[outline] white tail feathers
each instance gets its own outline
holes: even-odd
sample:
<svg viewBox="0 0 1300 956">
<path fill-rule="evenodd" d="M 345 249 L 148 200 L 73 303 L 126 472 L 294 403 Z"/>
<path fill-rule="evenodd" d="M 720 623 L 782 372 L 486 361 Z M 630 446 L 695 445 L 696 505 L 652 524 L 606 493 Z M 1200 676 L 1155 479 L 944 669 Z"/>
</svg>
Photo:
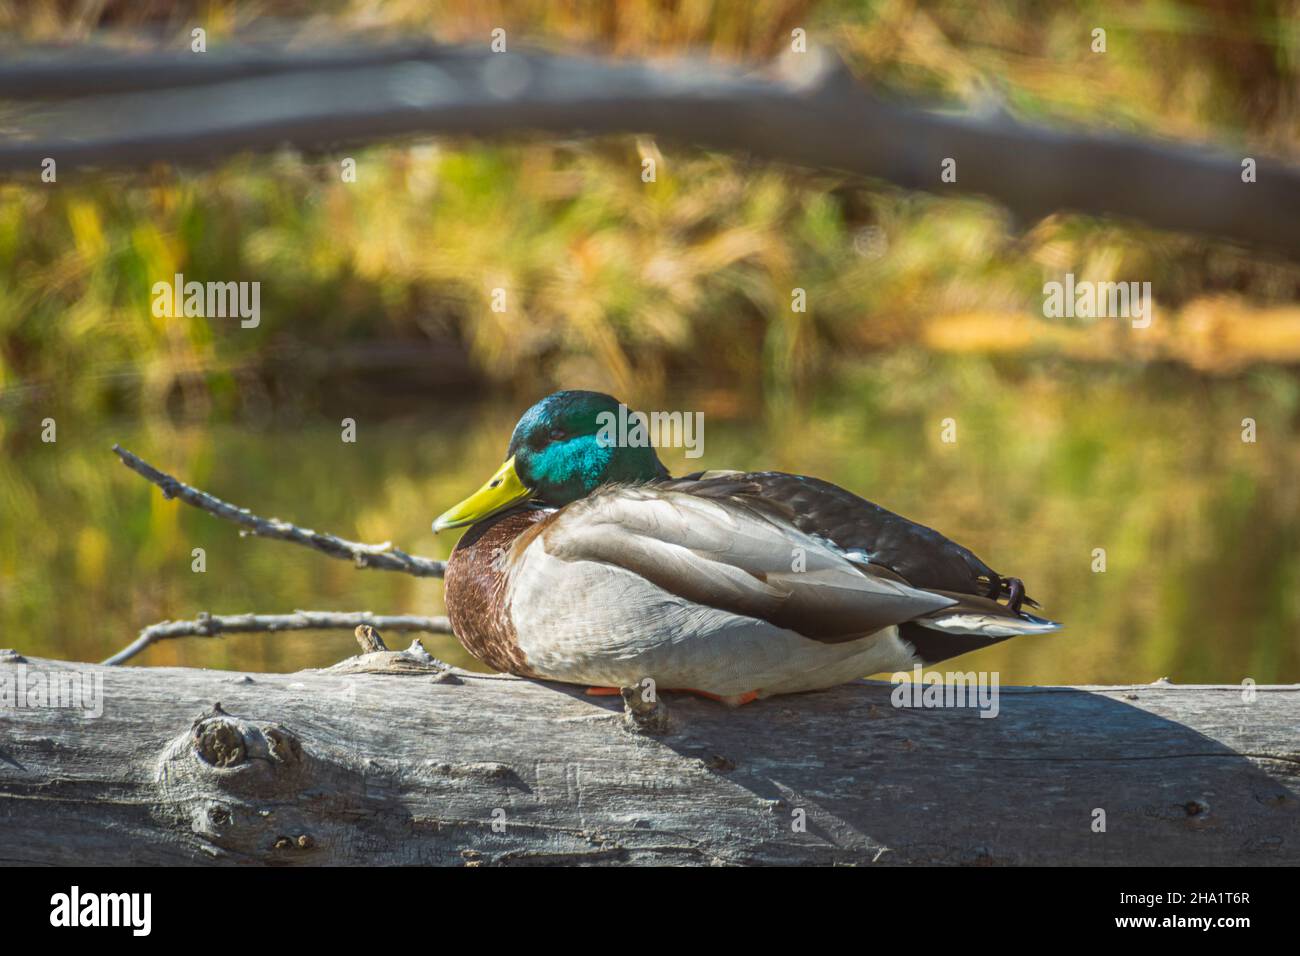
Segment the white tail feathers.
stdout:
<svg viewBox="0 0 1300 956">
<path fill-rule="evenodd" d="M 1022 612 L 1020 618 L 968 612 L 962 612 L 932 617 L 914 619 L 913 623 L 934 630 L 952 634 L 965 634 L 981 637 L 1011 637 L 1020 635 L 1049 633 L 1062 629 L 1062 624 Z"/>
</svg>

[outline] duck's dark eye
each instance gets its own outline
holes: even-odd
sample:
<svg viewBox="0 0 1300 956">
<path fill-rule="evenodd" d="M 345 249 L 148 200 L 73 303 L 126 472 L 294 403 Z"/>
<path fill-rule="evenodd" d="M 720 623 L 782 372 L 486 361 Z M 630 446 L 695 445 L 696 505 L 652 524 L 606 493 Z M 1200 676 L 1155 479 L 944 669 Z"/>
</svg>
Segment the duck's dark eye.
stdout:
<svg viewBox="0 0 1300 956">
<path fill-rule="evenodd" d="M 552 441 L 561 441 L 567 438 L 567 432 L 562 428 L 552 428 L 549 436 Z"/>
</svg>

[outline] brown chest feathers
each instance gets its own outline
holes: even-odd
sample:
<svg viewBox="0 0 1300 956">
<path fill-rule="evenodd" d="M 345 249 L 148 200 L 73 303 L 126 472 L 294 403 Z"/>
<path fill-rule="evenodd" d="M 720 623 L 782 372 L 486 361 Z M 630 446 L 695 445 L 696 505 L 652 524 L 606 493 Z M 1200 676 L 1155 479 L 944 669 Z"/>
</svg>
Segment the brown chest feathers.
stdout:
<svg viewBox="0 0 1300 956">
<path fill-rule="evenodd" d="M 516 540 L 538 522 L 552 516 L 554 512 L 524 508 L 509 511 L 473 526 L 464 534 L 451 555 L 444 572 L 445 602 L 453 630 L 463 646 L 479 661 L 499 671 L 524 676 L 534 676 L 516 640 L 516 634 L 505 603 L 507 576 L 500 563 Z"/>
</svg>

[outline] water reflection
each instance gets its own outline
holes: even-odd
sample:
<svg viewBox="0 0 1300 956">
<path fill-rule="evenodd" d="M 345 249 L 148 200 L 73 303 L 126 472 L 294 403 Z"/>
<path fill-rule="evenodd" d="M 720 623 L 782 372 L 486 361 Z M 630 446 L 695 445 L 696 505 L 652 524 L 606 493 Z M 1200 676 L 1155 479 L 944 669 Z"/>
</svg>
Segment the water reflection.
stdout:
<svg viewBox="0 0 1300 956">
<path fill-rule="evenodd" d="M 1300 681 L 1300 571 L 1295 388 L 1283 374 L 1216 382 L 1164 369 L 1107 370 L 1011 365 L 900 352 L 864 367 L 804 406 L 760 406 L 707 393 L 674 395 L 667 408 L 704 410 L 708 418 L 703 459 L 664 453 L 676 473 L 701 467 L 778 468 L 825 477 L 950 535 L 1003 571 L 1024 578 L 1048 615 L 1068 625 L 1060 635 L 1011 641 L 957 660 L 961 669 L 1000 670 L 1003 683 L 1143 683 L 1165 675 L 1177 682 Z M 398 418 L 358 416 L 357 443 L 345 444 L 334 420 L 260 429 L 104 421 L 91 428 L 61 426 L 56 444 L 25 443 L 0 459 L 0 617 L 7 645 L 41 656 L 97 661 L 123 646 L 146 623 L 200 613 L 285 612 L 298 608 L 442 614 L 441 582 L 362 570 L 291 544 L 240 537 L 235 527 L 170 501 L 118 464 L 109 449 L 114 440 L 188 481 L 253 510 L 363 541 L 391 541 L 410 552 L 445 558 L 456 534 L 433 537 L 429 520 L 474 487 L 498 464 L 520 405 L 513 402 L 455 406 L 428 402 Z M 350 633 L 233 636 L 168 642 L 149 650 L 134 663 L 277 671 L 324 666 L 356 651 Z M 467 667 L 475 664 L 451 637 L 425 639 L 434 655 Z M 1242 443 L 1242 418 L 1255 419 L 1259 440 Z M 191 571 L 193 547 L 206 550 L 206 572 Z M 957 442 L 941 441 L 942 421 L 955 422 Z"/>
</svg>

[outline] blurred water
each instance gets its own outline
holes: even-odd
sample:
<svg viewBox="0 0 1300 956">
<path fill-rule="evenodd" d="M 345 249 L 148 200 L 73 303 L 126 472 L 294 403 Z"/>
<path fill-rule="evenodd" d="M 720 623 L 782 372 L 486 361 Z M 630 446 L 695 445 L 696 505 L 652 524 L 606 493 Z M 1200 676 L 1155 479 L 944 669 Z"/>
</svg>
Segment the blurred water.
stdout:
<svg viewBox="0 0 1300 956">
<path fill-rule="evenodd" d="M 1056 636 L 1015 640 L 957 660 L 962 669 L 1000 669 L 1003 683 L 1130 683 L 1167 676 L 1176 682 L 1300 681 L 1300 519 L 1295 382 L 1280 372 L 1235 380 L 1209 380 L 1165 369 L 1003 366 L 977 358 L 943 359 L 901 352 L 873 361 L 841 385 L 802 403 L 756 405 L 734 396 L 684 391 L 662 407 L 706 412 L 704 457 L 688 461 L 675 451 L 663 454 L 674 473 L 705 467 L 778 468 L 824 477 L 945 533 L 976 551 L 1002 573 L 1021 576 L 1047 615 L 1068 625 Z M 474 488 L 499 464 L 520 403 L 440 404 L 427 399 L 399 416 L 357 413 L 357 443 L 341 442 L 337 419 L 309 419 L 291 426 L 178 426 L 162 421 L 61 422 L 56 445 L 26 439 L 12 422 L 0 471 L 0 644 L 39 656 L 98 661 L 125 644 L 147 623 L 199 613 L 285 612 L 300 608 L 442 614 L 441 582 L 354 567 L 291 544 L 238 537 L 237 528 L 172 501 L 118 464 L 109 449 L 115 440 L 167 471 L 244 507 L 361 541 L 390 541 L 413 553 L 445 557 L 455 538 L 430 534 L 430 519 Z M 349 632 L 179 640 L 152 648 L 133 663 L 282 671 L 327 665 L 357 651 Z M 451 637 L 425 639 L 431 653 L 457 664 L 475 666 Z M 1241 442 L 1241 419 L 1256 419 L 1258 441 Z M 191 572 L 191 548 L 206 549 L 206 573 Z M 943 420 L 955 421 L 957 442 L 942 442 Z M 1105 573 L 1094 571 L 1098 548 L 1105 550 Z"/>
</svg>

